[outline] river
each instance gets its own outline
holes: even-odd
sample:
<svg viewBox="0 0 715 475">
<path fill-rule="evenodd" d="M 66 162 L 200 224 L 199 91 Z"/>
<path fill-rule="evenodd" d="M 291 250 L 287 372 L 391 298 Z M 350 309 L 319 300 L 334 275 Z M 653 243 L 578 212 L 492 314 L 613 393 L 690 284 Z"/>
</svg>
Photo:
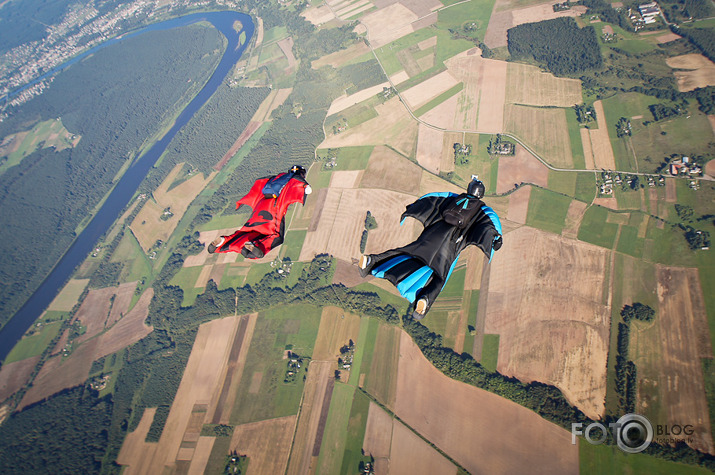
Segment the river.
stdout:
<svg viewBox="0 0 715 475">
<path fill-rule="evenodd" d="M 103 47 L 146 32 L 185 26 L 201 21 L 208 21 L 227 38 L 228 44 L 220 62 L 204 87 L 179 115 L 171 129 L 151 148 L 131 165 L 112 191 L 103 205 L 61 258 L 38 288 L 5 326 L 0 331 L 0 361 L 5 359 L 7 355 L 23 335 L 49 305 L 77 268 L 86 258 L 97 242 L 109 229 L 132 198 L 144 178 L 177 133 L 210 98 L 242 55 L 254 32 L 254 25 L 250 16 L 236 12 L 212 12 L 192 14 L 152 25 L 102 44 L 58 67 L 55 72 L 60 70 Z M 235 21 L 241 21 L 246 37 L 244 44 L 239 43 L 240 32 L 236 32 L 233 27 Z"/>
</svg>

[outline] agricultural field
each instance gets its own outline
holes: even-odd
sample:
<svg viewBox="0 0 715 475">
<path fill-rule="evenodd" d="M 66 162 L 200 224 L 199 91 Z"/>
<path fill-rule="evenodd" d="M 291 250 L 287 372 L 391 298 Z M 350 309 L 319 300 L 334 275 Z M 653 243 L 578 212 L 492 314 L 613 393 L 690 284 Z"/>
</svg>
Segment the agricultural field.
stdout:
<svg viewBox="0 0 715 475">
<path fill-rule="evenodd" d="M 504 114 L 504 131 L 515 135 L 542 157 L 545 161 L 555 167 L 562 168 L 573 168 L 573 159 L 565 109 L 529 107 L 507 103 Z"/>
<path fill-rule="evenodd" d="M 400 341 L 400 352 L 395 413 L 402 421 L 438 447 L 471 473 L 502 471 L 509 472 L 532 472 L 536 466 L 543 473 L 578 473 L 578 448 L 572 444 L 569 432 L 546 421 L 534 413 L 511 402 L 475 387 L 450 379 L 429 363 L 409 336 L 402 331 Z M 484 427 L 499 427 L 498 437 Z M 539 434 L 539 438 L 531 437 L 535 433 Z"/>
<path fill-rule="evenodd" d="M 44 148 L 52 148 L 57 152 L 70 148 L 76 147 L 82 137 L 70 132 L 62 125 L 62 120 L 58 118 L 38 123 L 30 130 L 9 135 L 0 140 L 0 176 L 10 168 L 20 163 L 23 158 L 35 151 Z"/>
<path fill-rule="evenodd" d="M 569 107 L 582 102 L 581 82 L 575 79 L 559 78 L 550 73 L 544 72 L 537 67 L 518 63 L 510 62 L 507 67 L 506 84 L 506 96 L 505 100 L 507 103 L 537 106 Z"/>
<path fill-rule="evenodd" d="M 80 297 L 89 283 L 89 279 L 71 279 L 63 288 L 48 307 L 48 311 L 58 311 L 69 312 L 77 304 Z"/>
<path fill-rule="evenodd" d="M 144 251 L 148 253 L 159 241 L 166 242 L 176 227 L 179 221 L 186 211 L 189 205 L 214 176 L 214 173 L 205 178 L 199 173 L 195 174 L 176 186 L 172 186 L 186 164 L 177 164 L 162 183 L 146 201 L 144 205 L 132 223 L 130 227 Z"/>
<path fill-rule="evenodd" d="M 498 372 L 528 381 L 542 381 L 559 387 L 570 401 L 593 419 L 603 416 L 606 387 L 606 368 L 610 325 L 606 283 L 602 280 L 609 266 L 608 254 L 604 249 L 526 227 L 522 227 L 505 235 L 503 248 L 494 256 L 490 270 L 485 333 L 499 335 Z"/>
<path fill-rule="evenodd" d="M 40 370 L 32 386 L 25 394 L 20 404 L 21 408 L 50 396 L 62 390 L 84 383 L 88 376 L 93 361 L 118 351 L 138 341 L 150 333 L 154 329 L 145 323 L 148 313 L 149 304 L 153 296 L 153 289 L 148 289 L 141 297 L 134 307 L 115 324 L 99 336 L 88 340 L 74 348 L 69 356 L 56 355 L 48 359 Z"/>
</svg>

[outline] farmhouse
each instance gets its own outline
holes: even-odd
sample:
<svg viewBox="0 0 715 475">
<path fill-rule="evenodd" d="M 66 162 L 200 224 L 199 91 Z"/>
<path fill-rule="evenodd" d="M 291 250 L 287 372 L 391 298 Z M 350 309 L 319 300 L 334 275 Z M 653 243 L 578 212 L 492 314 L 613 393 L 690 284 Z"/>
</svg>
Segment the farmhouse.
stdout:
<svg viewBox="0 0 715 475">
<path fill-rule="evenodd" d="M 652 2 L 647 4 L 641 5 L 638 8 L 643 20 L 647 24 L 651 24 L 656 22 L 656 18 L 660 13 L 659 7 L 656 2 Z"/>
</svg>

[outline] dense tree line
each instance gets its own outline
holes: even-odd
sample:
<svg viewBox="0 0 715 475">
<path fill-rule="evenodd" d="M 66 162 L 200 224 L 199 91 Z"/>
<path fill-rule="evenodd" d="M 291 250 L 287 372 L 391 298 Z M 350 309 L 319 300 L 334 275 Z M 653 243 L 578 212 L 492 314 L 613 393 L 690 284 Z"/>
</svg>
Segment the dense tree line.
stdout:
<svg viewBox="0 0 715 475">
<path fill-rule="evenodd" d="M 604 21 L 618 26 L 627 31 L 633 31 L 633 28 L 629 20 L 623 12 L 624 11 L 618 11 L 611 6 L 612 5 L 604 0 L 580 0 L 578 3 L 587 7 L 587 14 L 592 15 L 597 15 Z"/>
<path fill-rule="evenodd" d="M 507 32 L 509 53 L 515 60 L 534 59 L 543 64 L 552 72 L 557 75 L 567 75 L 600 68 L 603 63 L 595 31 L 591 25 L 580 29 L 573 18 L 563 17 L 534 23 L 529 23 L 510 28 Z"/>
<path fill-rule="evenodd" d="M 254 113 L 270 92 L 269 88 L 253 88 L 231 87 L 224 83 L 218 89 L 203 108 L 194 115 L 187 125 L 180 130 L 171 142 L 156 171 L 149 176 L 141 185 L 141 191 L 149 193 L 155 189 L 177 163 L 186 162 L 205 175 L 210 174 L 215 166 L 223 157 L 246 127 Z"/>
<path fill-rule="evenodd" d="M 637 369 L 635 363 L 629 359 L 630 326 L 630 322 L 634 320 L 638 320 L 646 322 L 651 322 L 655 315 L 655 311 L 649 306 L 636 301 L 633 305 L 625 305 L 620 313 L 623 320 L 618 325 L 615 372 L 615 390 L 618 397 L 618 402 L 622 413 L 631 413 L 635 412 L 637 395 Z"/>
<path fill-rule="evenodd" d="M 702 54 L 712 61 L 715 61 L 715 31 L 711 28 L 679 28 L 675 25 L 670 28 L 676 33 L 686 38 L 702 52 Z"/>
<path fill-rule="evenodd" d="M 39 149 L 0 176 L 0 206 L 3 210 L 3 225 L 0 230 L 0 324 L 4 324 L 37 286 L 69 245 L 77 227 L 109 190 L 118 171 L 189 89 L 187 78 L 193 78 L 192 84 L 203 84 L 219 59 L 216 49 L 221 44 L 219 34 L 213 29 L 194 27 L 147 33 L 106 48 L 58 75 L 49 89 L 17 110 L 15 114 L 0 124 L 0 137 L 28 129 L 35 121 L 61 118 L 66 129 L 82 137 L 76 148 L 56 152 L 51 149 Z M 18 243 L 22 243 L 22 252 L 18 252 Z"/>
<path fill-rule="evenodd" d="M 0 434 L 0 471 L 4 474 L 53 473 L 66 474 L 95 473 L 99 471 L 106 447 L 112 409 L 112 397 L 98 399 L 93 391 L 81 386 L 76 388 L 64 391 L 46 401 L 32 406 L 13 416 L 3 424 Z"/>
<path fill-rule="evenodd" d="M 709 17 L 715 15 L 715 9 L 710 0 L 659 0 L 662 11 L 670 22 L 677 23 L 693 18 L 697 19 Z"/>
</svg>

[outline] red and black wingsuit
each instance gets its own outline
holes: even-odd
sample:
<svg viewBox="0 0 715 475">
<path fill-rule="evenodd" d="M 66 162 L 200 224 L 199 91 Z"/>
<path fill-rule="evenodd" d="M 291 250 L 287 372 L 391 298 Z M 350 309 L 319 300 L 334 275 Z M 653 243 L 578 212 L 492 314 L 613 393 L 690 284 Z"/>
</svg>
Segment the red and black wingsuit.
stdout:
<svg viewBox="0 0 715 475">
<path fill-rule="evenodd" d="M 243 226 L 233 234 L 229 236 L 220 236 L 208 246 L 208 252 L 213 253 L 239 252 L 247 258 L 261 258 L 271 250 L 283 243 L 285 231 L 285 215 L 290 205 L 298 202 L 304 204 L 307 195 L 311 193 L 311 188 L 305 179 L 306 171 L 303 167 L 293 166 L 289 172 L 259 179 L 254 184 L 249 192 L 237 202 L 237 210 L 242 204 L 253 208 L 253 213 Z"/>
</svg>

